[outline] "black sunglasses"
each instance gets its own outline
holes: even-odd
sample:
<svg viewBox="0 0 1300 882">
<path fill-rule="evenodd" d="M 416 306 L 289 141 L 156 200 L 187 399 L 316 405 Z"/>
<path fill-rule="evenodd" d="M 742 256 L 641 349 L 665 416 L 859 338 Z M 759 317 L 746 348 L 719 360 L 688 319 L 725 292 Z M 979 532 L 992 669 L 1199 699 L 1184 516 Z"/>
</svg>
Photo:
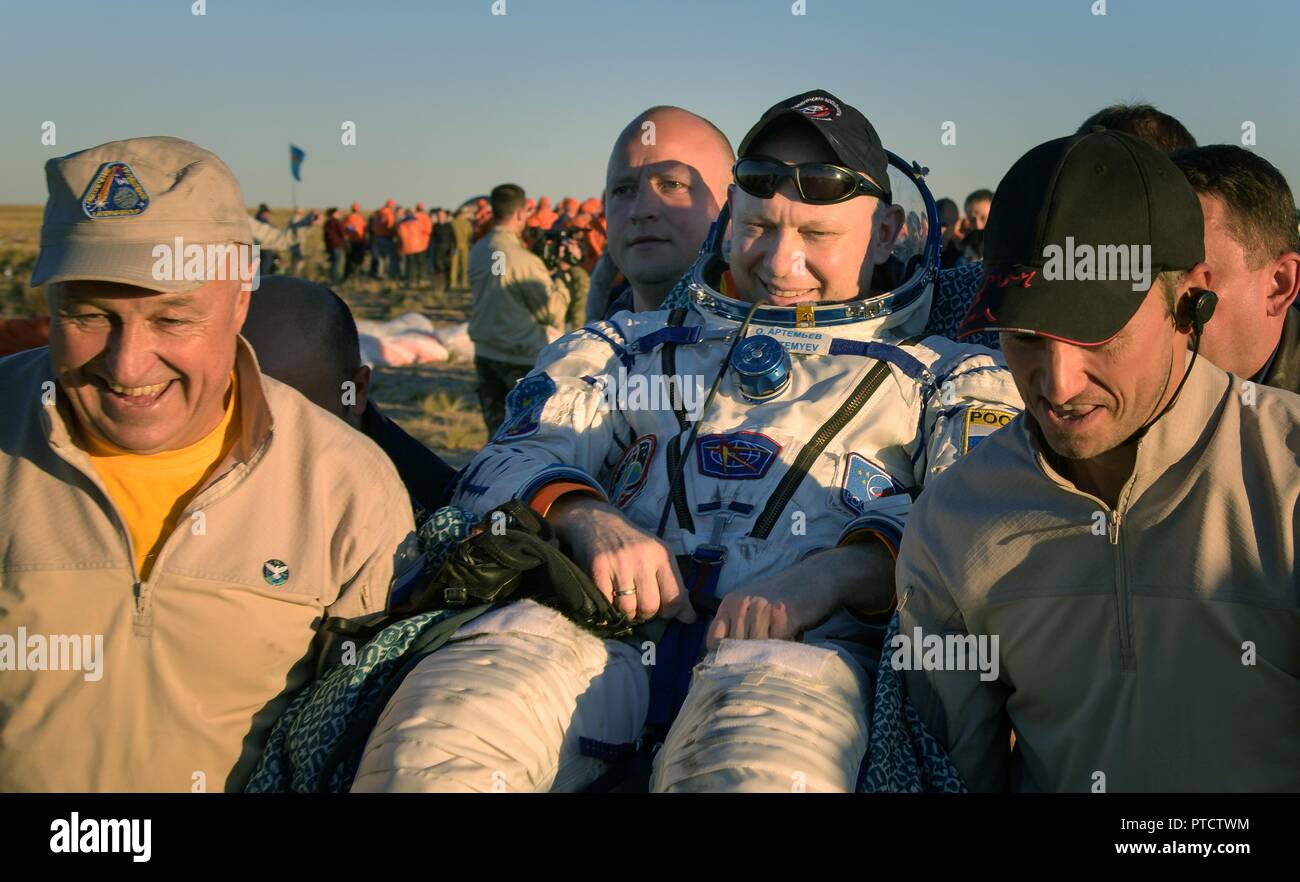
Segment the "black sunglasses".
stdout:
<svg viewBox="0 0 1300 882">
<path fill-rule="evenodd" d="M 753 196 L 764 199 L 771 198 L 785 178 L 792 178 L 802 201 L 811 204 L 833 204 L 863 195 L 874 196 L 887 204 L 891 203 L 890 197 L 864 174 L 835 164 L 821 162 L 791 163 L 765 157 L 749 157 L 738 160 L 733 167 L 733 179 L 741 189 Z"/>
</svg>

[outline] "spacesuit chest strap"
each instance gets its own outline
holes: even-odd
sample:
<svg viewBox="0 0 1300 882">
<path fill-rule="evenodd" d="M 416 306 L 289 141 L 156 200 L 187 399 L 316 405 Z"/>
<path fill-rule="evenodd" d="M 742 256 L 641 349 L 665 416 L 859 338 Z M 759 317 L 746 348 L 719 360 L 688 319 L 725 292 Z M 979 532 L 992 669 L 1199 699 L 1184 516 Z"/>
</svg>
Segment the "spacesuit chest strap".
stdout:
<svg viewBox="0 0 1300 882">
<path fill-rule="evenodd" d="M 891 363 L 896 359 L 878 360 L 836 411 L 813 435 L 800 451 L 794 462 L 782 477 L 748 535 L 753 538 L 766 539 L 797 489 L 827 446 L 862 409 L 889 376 Z M 902 343 L 909 346 L 920 338 L 912 337 Z"/>
</svg>

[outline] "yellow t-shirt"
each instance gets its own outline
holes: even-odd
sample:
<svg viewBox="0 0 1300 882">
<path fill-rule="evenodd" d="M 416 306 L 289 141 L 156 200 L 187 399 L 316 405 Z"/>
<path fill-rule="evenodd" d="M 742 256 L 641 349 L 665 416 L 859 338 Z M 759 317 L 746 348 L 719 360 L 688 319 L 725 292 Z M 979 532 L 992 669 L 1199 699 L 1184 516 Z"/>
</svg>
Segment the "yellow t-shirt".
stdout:
<svg viewBox="0 0 1300 882">
<path fill-rule="evenodd" d="M 205 437 L 187 447 L 148 455 L 139 455 L 117 447 L 87 431 L 82 431 L 79 443 L 86 452 L 128 528 L 140 580 L 147 580 L 158 552 L 194 493 L 228 454 L 239 436 L 236 379 L 232 373 L 225 414 L 219 424 Z"/>
</svg>

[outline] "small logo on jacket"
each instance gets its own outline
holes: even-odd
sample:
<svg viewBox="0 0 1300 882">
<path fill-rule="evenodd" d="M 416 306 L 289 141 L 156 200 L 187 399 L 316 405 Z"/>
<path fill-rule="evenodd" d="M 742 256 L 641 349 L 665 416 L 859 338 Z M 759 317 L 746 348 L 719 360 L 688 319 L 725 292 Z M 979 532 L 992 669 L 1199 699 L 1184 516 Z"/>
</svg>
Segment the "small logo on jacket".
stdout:
<svg viewBox="0 0 1300 882">
<path fill-rule="evenodd" d="M 290 573 L 288 565 L 282 561 L 277 559 L 269 559 L 263 563 L 262 573 L 263 577 L 267 583 L 273 586 L 278 586 L 284 584 L 289 579 Z"/>
</svg>

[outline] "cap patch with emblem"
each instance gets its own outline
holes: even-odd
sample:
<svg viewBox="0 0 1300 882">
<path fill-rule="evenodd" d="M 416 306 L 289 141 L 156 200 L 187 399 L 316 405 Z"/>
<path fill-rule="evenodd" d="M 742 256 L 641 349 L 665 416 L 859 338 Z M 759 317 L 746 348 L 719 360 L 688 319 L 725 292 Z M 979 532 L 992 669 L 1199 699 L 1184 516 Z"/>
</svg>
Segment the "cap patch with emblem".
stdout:
<svg viewBox="0 0 1300 882">
<path fill-rule="evenodd" d="M 842 110 L 837 102 L 823 96 L 813 96 L 804 99 L 794 104 L 793 109 L 798 110 L 812 119 L 834 119 L 842 116 Z"/>
<path fill-rule="evenodd" d="M 270 559 L 264 562 L 262 572 L 265 581 L 274 586 L 278 586 L 284 583 L 288 580 L 290 574 L 288 565 L 282 561 L 277 559 Z"/>
<path fill-rule="evenodd" d="M 81 203 L 84 214 L 93 219 L 135 216 L 142 214 L 150 205 L 150 197 L 128 164 L 122 160 L 103 163 L 91 180 L 82 196 Z"/>
<path fill-rule="evenodd" d="M 962 454 L 967 453 L 986 437 L 1015 418 L 1016 414 L 1011 412 L 997 409 L 968 407 L 965 414 L 965 426 L 963 437 Z"/>
</svg>

